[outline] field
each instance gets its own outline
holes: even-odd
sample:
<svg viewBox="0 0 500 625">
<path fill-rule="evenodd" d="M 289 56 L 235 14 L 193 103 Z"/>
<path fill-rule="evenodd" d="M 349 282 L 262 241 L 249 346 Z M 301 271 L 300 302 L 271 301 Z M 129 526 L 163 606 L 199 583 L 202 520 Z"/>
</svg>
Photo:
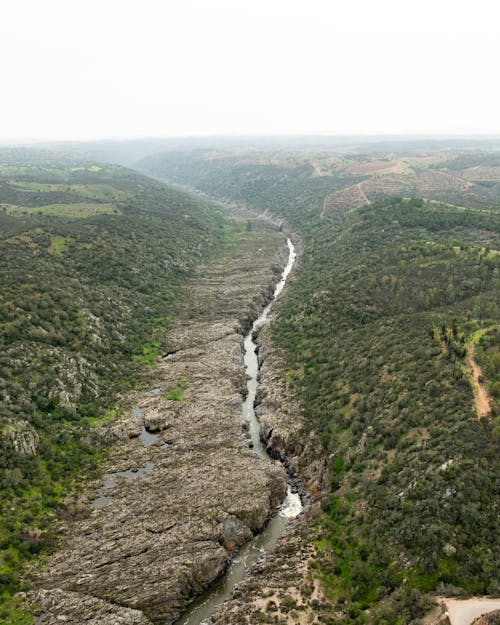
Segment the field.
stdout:
<svg viewBox="0 0 500 625">
<path fill-rule="evenodd" d="M 343 212 L 367 204 L 369 201 L 363 190 L 361 183 L 350 187 L 347 187 L 326 196 L 324 200 L 322 215 L 331 210 Z"/>
<path fill-rule="evenodd" d="M 28 191 L 41 193 L 60 192 L 69 192 L 85 198 L 106 201 L 118 201 L 126 199 L 127 193 L 109 184 L 88 184 L 46 183 L 31 181 L 27 180 L 19 181 L 7 179 L 7 183 L 15 186 L 24 191 Z M 96 172 L 102 171 L 102 168 L 97 168 Z"/>
<path fill-rule="evenodd" d="M 104 203 L 95 204 L 83 202 L 77 202 L 69 204 L 51 204 L 35 206 L 7 206 L 4 211 L 10 215 L 23 215 L 27 216 L 34 214 L 60 217 L 81 218 L 102 214 L 120 214 L 120 211 L 114 204 Z"/>
<path fill-rule="evenodd" d="M 104 214 L 113 214 L 118 215 L 122 213 L 120 206 L 137 190 L 125 187 L 119 188 L 111 183 L 114 172 L 114 167 L 103 168 L 96 165 L 85 167 L 69 167 L 64 163 L 52 163 L 50 167 L 45 167 L 40 164 L 33 164 L 29 166 L 22 162 L 22 155 L 16 158 L 16 151 L 7 153 L 11 160 L 0 167 L 0 210 L 8 215 L 29 217 L 42 216 L 62 217 L 78 219 Z"/>
</svg>

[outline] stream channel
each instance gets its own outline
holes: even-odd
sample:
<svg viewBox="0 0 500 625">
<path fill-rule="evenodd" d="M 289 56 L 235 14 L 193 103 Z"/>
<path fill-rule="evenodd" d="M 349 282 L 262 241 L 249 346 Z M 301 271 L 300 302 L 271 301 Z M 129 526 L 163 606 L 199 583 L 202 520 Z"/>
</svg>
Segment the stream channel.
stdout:
<svg viewBox="0 0 500 625">
<path fill-rule="evenodd" d="M 199 625 L 210 618 L 216 608 L 230 597 L 236 585 L 247 576 L 250 566 L 273 548 L 286 529 L 289 519 L 294 518 L 302 512 L 302 505 L 299 494 L 293 492 L 289 484 L 287 496 L 277 513 L 272 517 L 263 530 L 247 543 L 236 553 L 226 571 L 219 581 L 208 589 L 192 603 L 181 618 L 177 621 L 175 625 Z M 288 237 L 289 257 L 281 278 L 276 287 L 271 301 L 263 310 L 244 339 L 244 360 L 247 377 L 247 395 L 242 407 L 243 414 L 247 418 L 254 452 L 259 456 L 267 460 L 270 458 L 265 446 L 260 439 L 260 423 L 255 413 L 254 406 L 258 385 L 259 366 L 254 335 L 267 321 L 271 308 L 283 289 L 296 258 L 295 248 Z"/>
</svg>

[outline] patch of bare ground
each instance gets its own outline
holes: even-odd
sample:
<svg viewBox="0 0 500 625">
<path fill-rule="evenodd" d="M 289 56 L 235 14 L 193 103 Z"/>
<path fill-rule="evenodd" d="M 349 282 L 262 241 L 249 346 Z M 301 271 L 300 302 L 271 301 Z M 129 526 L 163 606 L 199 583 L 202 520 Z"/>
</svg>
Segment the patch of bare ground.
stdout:
<svg viewBox="0 0 500 625">
<path fill-rule="evenodd" d="M 313 168 L 313 172 L 311 176 L 312 177 L 319 177 L 330 176 L 332 175 L 330 171 L 328 169 L 324 169 L 322 165 L 316 160 L 311 160 L 307 161 L 311 166 Z"/>
<path fill-rule="evenodd" d="M 387 158 L 389 159 L 375 160 L 370 160 L 365 162 L 355 163 L 348 167 L 347 171 L 352 174 L 373 174 L 392 170 L 400 167 L 400 159 L 395 160 Z"/>
<path fill-rule="evenodd" d="M 489 415 L 491 411 L 490 401 L 486 390 L 480 380 L 481 380 L 482 373 L 474 358 L 475 350 L 475 346 L 473 342 L 469 347 L 468 351 L 467 360 L 472 372 L 472 378 L 474 393 L 475 408 L 478 417 L 483 417 Z"/>
<path fill-rule="evenodd" d="M 441 162 L 449 159 L 449 155 L 445 153 L 421 153 L 423 154 L 411 155 L 407 155 L 402 158 L 402 161 L 417 165 L 421 164 L 426 165 L 433 163 Z"/>
<path fill-rule="evenodd" d="M 475 597 L 468 599 L 459 599 L 442 597 L 438 599 L 445 608 L 445 616 L 448 617 L 450 625 L 488 625 L 500 622 L 500 598 L 479 597 Z"/>
</svg>

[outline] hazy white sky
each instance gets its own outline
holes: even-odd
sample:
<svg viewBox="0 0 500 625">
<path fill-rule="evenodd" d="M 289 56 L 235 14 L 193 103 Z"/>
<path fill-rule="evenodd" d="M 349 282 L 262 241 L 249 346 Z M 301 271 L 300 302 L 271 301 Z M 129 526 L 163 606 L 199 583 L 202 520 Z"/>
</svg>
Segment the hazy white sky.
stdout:
<svg viewBox="0 0 500 625">
<path fill-rule="evenodd" d="M 338 134 L 500 132 L 500 2 L 493 0 L 221 0 L 0 0 L 0 61 L 1 65 L 0 140 L 15 138 L 95 138 L 224 133 L 248 134 L 320 132 Z"/>
</svg>

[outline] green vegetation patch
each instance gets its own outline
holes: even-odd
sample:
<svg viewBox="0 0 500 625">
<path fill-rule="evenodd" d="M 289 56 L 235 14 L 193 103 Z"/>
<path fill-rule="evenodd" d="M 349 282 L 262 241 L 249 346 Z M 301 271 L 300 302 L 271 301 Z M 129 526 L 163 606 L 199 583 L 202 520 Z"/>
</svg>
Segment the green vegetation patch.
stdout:
<svg viewBox="0 0 500 625">
<path fill-rule="evenodd" d="M 465 339 L 473 329 L 488 328 L 499 315 L 497 292 L 500 287 L 499 262 L 487 252 L 483 242 L 495 245 L 500 232 L 498 216 L 410 200 L 392 200 L 350 212 L 307 238 L 301 271 L 272 330 L 288 363 L 287 379 L 291 390 L 302 399 L 304 412 L 312 427 L 322 435 L 326 453 L 335 454 L 331 468 L 331 494 L 323 503 L 322 532 L 330 548 L 322 556 L 320 570 L 330 596 L 341 610 L 348 605 L 347 623 L 364 623 L 366 609 L 372 610 L 371 623 L 409 623 L 421 617 L 428 604 L 421 593 L 432 592 L 494 593 L 494 537 L 498 532 L 497 518 L 489 503 L 494 499 L 495 477 L 498 472 L 498 443 L 489 420 L 478 421 L 473 409 L 472 390 L 464 365 Z"/>
<path fill-rule="evenodd" d="M 163 397 L 168 400 L 178 401 L 182 401 L 184 399 L 184 395 L 186 386 L 186 380 L 181 379 L 170 389 L 162 394 L 162 398 Z"/>
<path fill-rule="evenodd" d="M 69 243 L 71 241 L 72 241 L 71 237 L 66 237 L 59 235 L 52 235 L 51 238 L 50 244 L 48 249 L 49 253 L 57 256 L 61 255 Z"/>
<path fill-rule="evenodd" d="M 32 215 L 34 214 L 60 217 L 81 218 L 102 214 L 112 214 L 117 215 L 122 213 L 114 204 L 108 203 L 95 203 L 79 202 L 81 203 L 63 204 L 52 204 L 35 206 L 31 207 L 27 206 L 10 206 L 6 212 L 11 215 Z"/>
<path fill-rule="evenodd" d="M 148 342 L 143 346 L 142 353 L 132 355 L 135 362 L 141 363 L 145 365 L 152 365 L 156 363 L 158 359 L 158 352 L 159 342 Z"/>
<path fill-rule="evenodd" d="M 0 598 L 1 603 L 0 606 L 0 622 L 10 625 L 33 625 L 34 621 L 34 617 L 30 612 L 28 606 L 20 599 L 16 597 L 7 597 Z M 0 572 L 0 580 L 2 574 Z"/>
</svg>

